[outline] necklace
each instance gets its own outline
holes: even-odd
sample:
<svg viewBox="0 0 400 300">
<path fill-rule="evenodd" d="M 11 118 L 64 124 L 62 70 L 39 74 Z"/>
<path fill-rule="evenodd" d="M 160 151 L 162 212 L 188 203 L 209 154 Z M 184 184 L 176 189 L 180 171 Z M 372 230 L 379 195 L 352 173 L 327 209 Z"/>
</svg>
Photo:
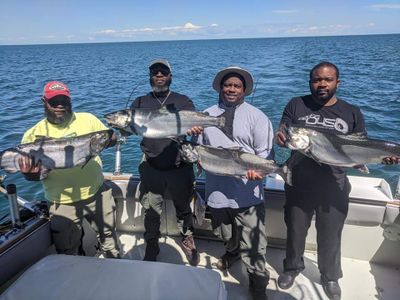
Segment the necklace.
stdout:
<svg viewBox="0 0 400 300">
<path fill-rule="evenodd" d="M 153 91 L 153 95 L 158 102 L 159 102 L 161 107 L 162 107 L 170 95 L 171 93 L 171 91 L 169 91 L 167 95 L 162 102 L 157 96 L 156 96 L 154 92 Z"/>
</svg>

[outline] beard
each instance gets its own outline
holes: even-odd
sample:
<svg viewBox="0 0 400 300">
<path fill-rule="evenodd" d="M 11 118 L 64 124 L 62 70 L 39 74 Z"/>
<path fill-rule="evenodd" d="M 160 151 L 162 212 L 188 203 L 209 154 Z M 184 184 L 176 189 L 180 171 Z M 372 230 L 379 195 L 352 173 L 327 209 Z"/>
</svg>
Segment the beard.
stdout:
<svg viewBox="0 0 400 300">
<path fill-rule="evenodd" d="M 170 78 L 166 81 L 164 85 L 160 86 L 159 85 L 155 85 L 154 81 L 151 77 L 150 80 L 150 84 L 154 93 L 156 94 L 160 94 L 165 93 L 168 91 L 172 81 L 172 78 Z"/>
<path fill-rule="evenodd" d="M 311 88 L 311 93 L 314 99 L 316 99 L 318 103 L 323 104 L 327 103 L 332 97 L 336 94 L 337 88 L 332 88 L 334 89 L 330 89 L 327 94 L 321 95 L 320 96 L 319 91 L 317 88 L 316 90 L 312 89 Z"/>
<path fill-rule="evenodd" d="M 50 123 L 57 125 L 63 124 L 71 120 L 72 116 L 72 108 L 70 105 L 65 107 L 66 111 L 66 113 L 61 117 L 56 116 L 55 113 L 50 110 L 45 106 L 45 116 Z"/>
</svg>

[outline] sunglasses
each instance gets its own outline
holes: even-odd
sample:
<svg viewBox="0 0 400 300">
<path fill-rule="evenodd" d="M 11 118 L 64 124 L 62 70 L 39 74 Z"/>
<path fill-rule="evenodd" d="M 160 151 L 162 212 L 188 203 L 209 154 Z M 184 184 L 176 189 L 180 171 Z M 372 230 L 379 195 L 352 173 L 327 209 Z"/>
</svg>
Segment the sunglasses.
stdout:
<svg viewBox="0 0 400 300">
<path fill-rule="evenodd" d="M 59 97 L 55 96 L 57 97 L 52 98 L 49 100 L 43 100 L 45 101 L 52 107 L 63 106 L 65 107 L 70 105 L 70 101 L 68 97 Z"/>
<path fill-rule="evenodd" d="M 168 76 L 170 73 L 170 71 L 166 69 L 162 69 L 159 68 L 155 69 L 150 70 L 150 72 L 151 76 L 155 76 L 158 75 L 159 71 L 163 76 Z"/>
</svg>

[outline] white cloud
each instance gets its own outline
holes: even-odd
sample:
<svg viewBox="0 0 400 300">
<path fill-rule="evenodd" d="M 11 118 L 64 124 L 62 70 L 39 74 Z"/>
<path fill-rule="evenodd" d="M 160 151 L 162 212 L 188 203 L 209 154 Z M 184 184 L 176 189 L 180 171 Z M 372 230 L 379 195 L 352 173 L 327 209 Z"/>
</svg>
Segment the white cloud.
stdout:
<svg viewBox="0 0 400 300">
<path fill-rule="evenodd" d="M 370 5 L 371 8 L 378 9 L 400 9 L 400 4 L 376 4 L 374 5 Z"/>
<path fill-rule="evenodd" d="M 97 35 L 119 38 L 123 37 L 128 38 L 133 37 L 138 35 L 155 34 L 162 34 L 177 35 L 180 33 L 194 33 L 209 28 L 213 28 L 218 27 L 218 24 L 212 24 L 208 26 L 204 26 L 196 25 L 190 22 L 184 23 L 186 24 L 175 26 L 168 26 L 157 28 L 146 27 L 144 28 L 134 28 L 118 30 L 114 29 L 104 29 L 94 33 Z"/>
<path fill-rule="evenodd" d="M 116 33 L 116 31 L 111 29 L 106 29 L 104 30 L 102 30 L 96 33 L 100 34 L 112 34 Z"/>
<path fill-rule="evenodd" d="M 298 10 L 273 10 L 272 12 L 276 14 L 295 14 L 299 12 Z"/>
</svg>

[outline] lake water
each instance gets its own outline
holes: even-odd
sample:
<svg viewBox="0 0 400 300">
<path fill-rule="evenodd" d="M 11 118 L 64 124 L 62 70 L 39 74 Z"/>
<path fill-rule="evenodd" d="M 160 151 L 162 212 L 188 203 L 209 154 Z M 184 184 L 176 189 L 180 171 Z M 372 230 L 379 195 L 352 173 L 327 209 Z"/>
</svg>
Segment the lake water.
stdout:
<svg viewBox="0 0 400 300">
<path fill-rule="evenodd" d="M 256 80 L 256 92 L 246 99 L 266 113 L 276 129 L 284 107 L 292 97 L 308 93 L 308 72 L 318 61 L 329 60 L 340 68 L 342 82 L 338 94 L 341 98 L 359 106 L 364 114 L 367 128 L 370 137 L 400 142 L 400 34 L 390 35 L 249 39 L 116 43 L 14 46 L 0 46 L 0 103 L 2 108 L 0 132 L 0 151 L 19 143 L 24 132 L 43 118 L 43 108 L 40 98 L 44 84 L 51 80 L 60 80 L 68 84 L 71 90 L 74 111 L 88 111 L 101 118 L 105 113 L 125 107 L 134 88 L 131 100 L 150 90 L 148 79 L 148 65 L 151 60 L 162 57 L 170 61 L 173 71 L 172 89 L 189 96 L 200 111 L 217 102 L 217 94 L 211 86 L 214 75 L 222 68 L 232 65 L 238 65 L 251 71 Z M 130 137 L 122 149 L 122 171 L 136 173 L 140 156 L 139 137 Z M 8 174 L 4 184 L 13 183 L 17 185 L 19 195 L 27 199 L 42 199 L 41 184 L 27 181 L 19 174 Z M 385 178 L 395 188 L 400 170 L 400 166 L 371 165 L 369 176 Z M 114 171 L 114 149 L 108 149 L 101 154 L 105 171 Z M 0 217 L 8 210 L 7 198 L 0 195 Z M 287 151 L 277 148 L 277 161 L 283 161 L 287 156 Z M 350 174 L 361 175 L 351 169 Z"/>
</svg>

